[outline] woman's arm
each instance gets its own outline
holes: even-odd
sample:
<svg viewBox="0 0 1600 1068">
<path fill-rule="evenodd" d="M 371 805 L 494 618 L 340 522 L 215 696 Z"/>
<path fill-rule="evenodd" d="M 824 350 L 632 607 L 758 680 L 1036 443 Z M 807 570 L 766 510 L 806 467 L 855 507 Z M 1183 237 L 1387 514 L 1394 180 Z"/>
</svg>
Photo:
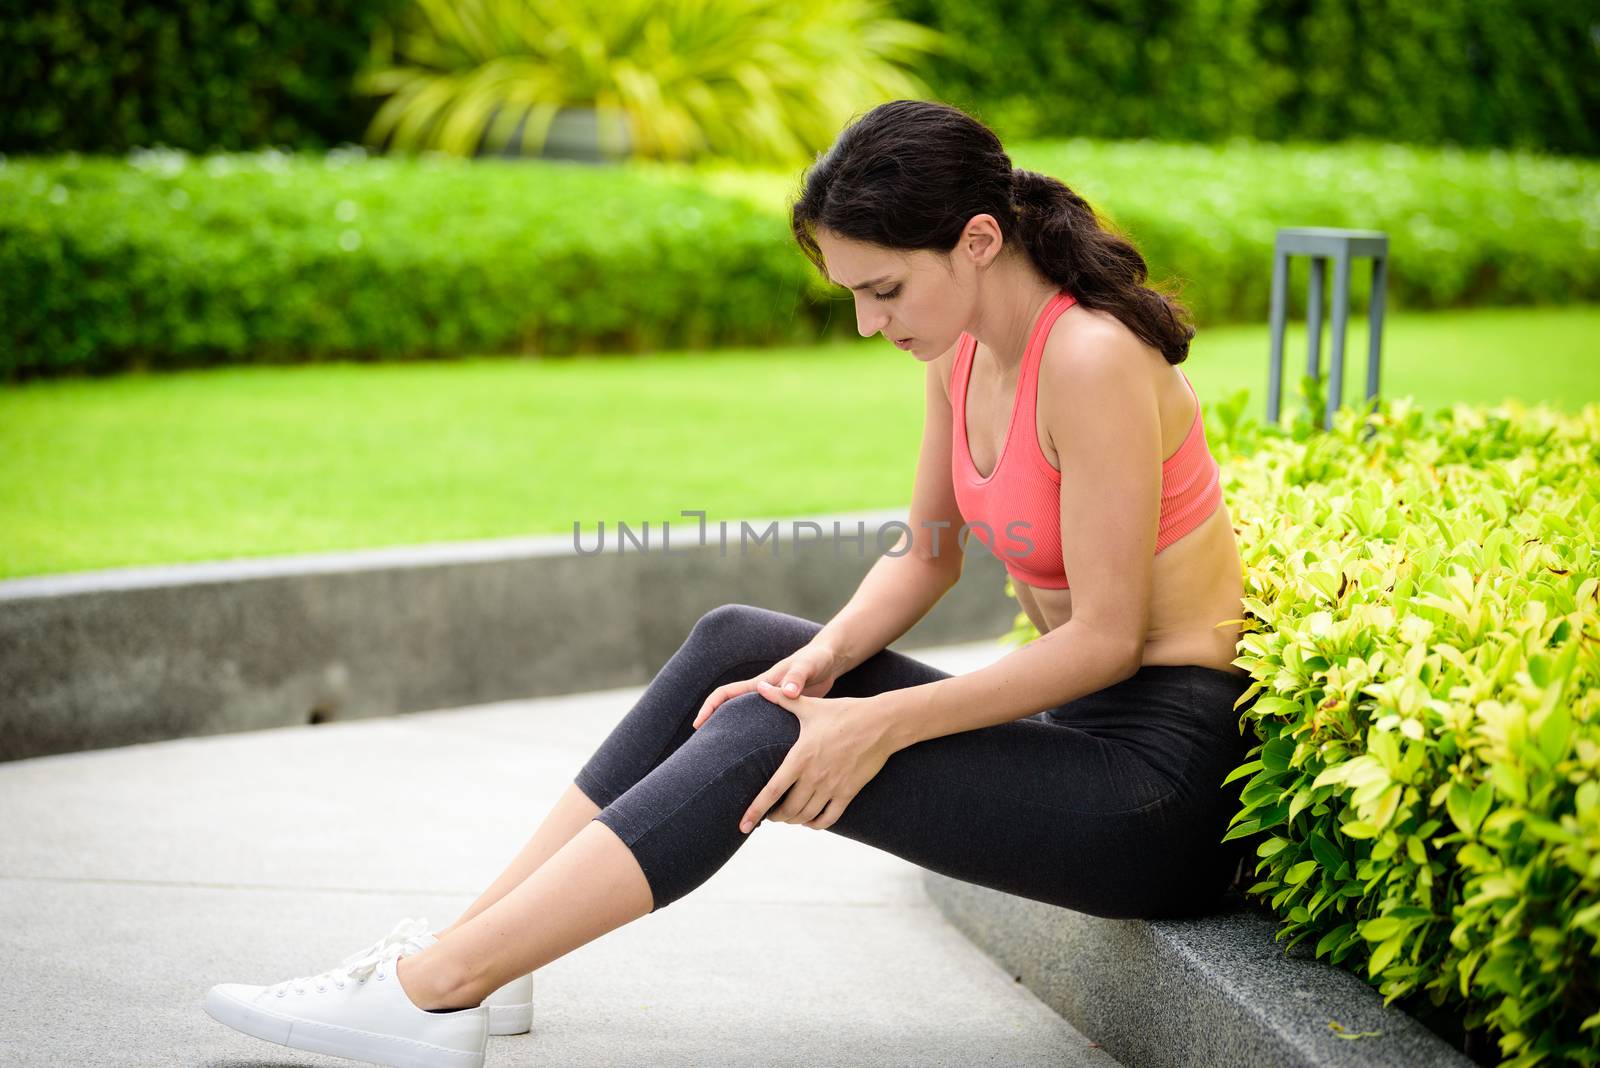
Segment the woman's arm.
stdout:
<svg viewBox="0 0 1600 1068">
<path fill-rule="evenodd" d="M 1091 626 L 1076 616 L 982 669 L 925 684 L 883 692 L 862 702 L 878 720 L 882 735 L 895 751 L 924 740 L 1015 720 L 1102 690 L 1137 673 L 1140 656 L 1131 654 L 1125 642 Z"/>
<path fill-rule="evenodd" d="M 875 562 L 850 600 L 810 643 L 827 649 L 834 661 L 836 678 L 887 647 L 920 620 L 954 584 L 958 574 L 919 559 L 913 551 L 899 557 L 883 556 Z"/>
</svg>

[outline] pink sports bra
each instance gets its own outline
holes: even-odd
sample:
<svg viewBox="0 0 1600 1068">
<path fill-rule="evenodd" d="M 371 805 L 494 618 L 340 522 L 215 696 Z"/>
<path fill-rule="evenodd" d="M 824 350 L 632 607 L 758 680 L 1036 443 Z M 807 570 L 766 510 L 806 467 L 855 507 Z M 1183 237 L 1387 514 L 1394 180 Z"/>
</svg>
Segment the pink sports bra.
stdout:
<svg viewBox="0 0 1600 1068">
<path fill-rule="evenodd" d="M 1050 300 L 1033 329 L 1024 356 L 1006 438 L 990 476 L 980 476 L 971 457 L 966 430 L 966 396 L 977 339 L 963 332 L 953 364 L 950 391 L 953 419 L 952 476 L 958 507 L 972 534 L 1000 558 L 1013 578 L 1034 587 L 1068 589 L 1060 543 L 1060 472 L 1050 464 L 1038 442 L 1036 420 L 1038 370 L 1047 333 L 1057 318 L 1077 300 L 1063 290 Z M 1195 416 L 1183 444 L 1163 462 L 1160 519 L 1155 551 L 1156 555 L 1204 522 L 1221 502 L 1220 470 L 1206 443 L 1199 399 L 1186 375 L 1182 375 L 1195 399 Z"/>
</svg>

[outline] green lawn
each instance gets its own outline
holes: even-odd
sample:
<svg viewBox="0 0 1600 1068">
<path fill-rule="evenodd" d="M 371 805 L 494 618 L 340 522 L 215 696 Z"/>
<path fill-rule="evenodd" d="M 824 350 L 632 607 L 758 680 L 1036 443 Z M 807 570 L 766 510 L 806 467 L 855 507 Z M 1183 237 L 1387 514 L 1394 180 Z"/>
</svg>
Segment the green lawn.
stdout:
<svg viewBox="0 0 1600 1068">
<path fill-rule="evenodd" d="M 883 341 L 811 348 L 612 358 L 482 358 L 444 363 L 252 367 L 88 381 L 58 381 L 0 389 L 0 578 L 117 566 L 540 533 L 569 533 L 579 520 L 590 545 L 598 521 L 658 524 L 686 509 L 704 509 L 710 521 L 902 506 L 908 501 L 921 421 L 921 365 Z M 1384 395 L 1412 394 L 1428 409 L 1455 402 L 1492 403 L 1511 397 L 1572 410 L 1600 400 L 1600 306 L 1390 316 L 1386 328 Z M 1241 387 L 1252 390 L 1251 414 L 1263 412 L 1267 340 L 1264 326 L 1203 330 L 1185 367 L 1205 403 Z M 1346 397 L 1355 400 L 1365 380 L 1365 322 L 1353 321 L 1347 346 Z M 1286 357 L 1286 416 L 1305 360 L 1304 333 L 1292 331 Z"/>
</svg>

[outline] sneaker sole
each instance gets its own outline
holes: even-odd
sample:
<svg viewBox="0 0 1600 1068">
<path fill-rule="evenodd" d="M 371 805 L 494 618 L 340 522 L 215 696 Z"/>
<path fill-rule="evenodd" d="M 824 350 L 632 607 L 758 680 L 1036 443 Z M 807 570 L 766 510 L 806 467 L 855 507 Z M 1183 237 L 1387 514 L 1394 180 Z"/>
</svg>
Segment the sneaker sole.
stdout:
<svg viewBox="0 0 1600 1068">
<path fill-rule="evenodd" d="M 204 1010 L 214 1019 L 247 1035 L 291 1048 L 367 1061 L 396 1068 L 440 1068 L 443 1064 L 455 1068 L 483 1068 L 485 1057 L 483 1051 L 467 1052 L 411 1040 L 278 1015 L 241 1002 L 212 990 L 205 995 Z"/>
<path fill-rule="evenodd" d="M 487 1005 L 490 1035 L 500 1036 L 524 1034 L 530 1032 L 533 1015 L 533 1005 L 529 1003 L 508 1006 L 494 1005 Z"/>
</svg>

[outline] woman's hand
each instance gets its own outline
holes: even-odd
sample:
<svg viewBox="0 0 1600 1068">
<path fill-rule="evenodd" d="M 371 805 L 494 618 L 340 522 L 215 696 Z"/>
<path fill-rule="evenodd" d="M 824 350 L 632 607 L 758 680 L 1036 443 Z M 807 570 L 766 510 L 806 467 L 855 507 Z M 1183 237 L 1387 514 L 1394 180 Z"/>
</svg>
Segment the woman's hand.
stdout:
<svg viewBox="0 0 1600 1068">
<path fill-rule="evenodd" d="M 762 680 L 757 692 L 792 712 L 800 720 L 800 735 L 771 779 L 752 802 L 741 820 L 741 831 L 749 834 L 763 818 L 823 829 L 831 826 L 863 787 L 876 776 L 895 750 L 883 728 L 884 719 L 873 714 L 872 698 L 845 698 L 789 697 Z M 787 798 L 771 814 L 766 811 L 787 793 Z"/>
<path fill-rule="evenodd" d="M 725 684 L 712 691 L 691 724 L 696 730 L 709 718 L 721 703 L 735 696 L 756 690 L 759 684 L 766 683 L 775 691 L 779 689 L 788 696 L 822 697 L 830 690 L 838 674 L 838 659 L 828 647 L 809 643 L 756 677 Z"/>
</svg>

